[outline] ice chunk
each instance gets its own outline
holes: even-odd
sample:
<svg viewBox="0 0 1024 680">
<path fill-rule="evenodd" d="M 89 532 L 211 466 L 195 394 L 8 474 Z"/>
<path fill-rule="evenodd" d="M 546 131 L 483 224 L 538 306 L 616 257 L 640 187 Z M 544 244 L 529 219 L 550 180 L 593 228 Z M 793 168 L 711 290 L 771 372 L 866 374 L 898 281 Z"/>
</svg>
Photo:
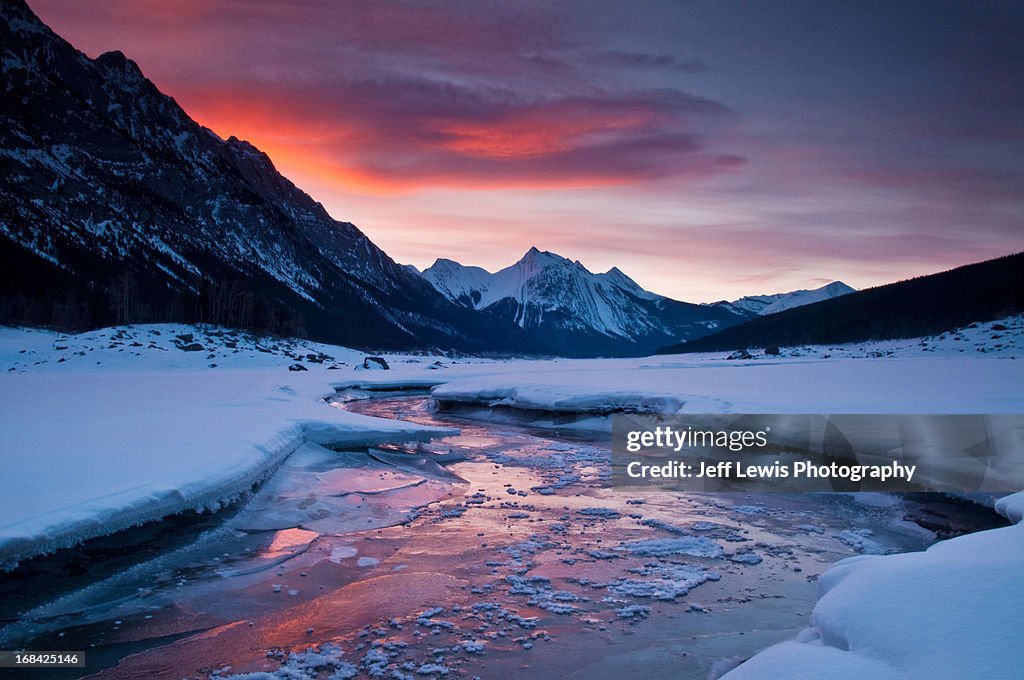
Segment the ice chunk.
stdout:
<svg viewBox="0 0 1024 680">
<path fill-rule="evenodd" d="M 672 555 L 688 555 L 696 557 L 719 558 L 724 554 L 723 547 L 707 537 L 687 537 L 664 539 L 647 539 L 623 543 L 614 549 L 637 556 L 654 557 Z"/>
</svg>

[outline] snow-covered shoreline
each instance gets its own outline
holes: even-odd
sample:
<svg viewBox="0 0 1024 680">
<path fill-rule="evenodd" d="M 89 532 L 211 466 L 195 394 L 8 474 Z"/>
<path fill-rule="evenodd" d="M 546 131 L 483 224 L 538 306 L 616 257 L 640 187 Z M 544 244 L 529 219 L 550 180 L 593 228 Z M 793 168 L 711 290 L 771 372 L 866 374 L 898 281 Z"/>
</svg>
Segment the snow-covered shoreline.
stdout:
<svg viewBox="0 0 1024 680">
<path fill-rule="evenodd" d="M 1015 361 L 959 359 L 955 357 L 925 357 L 771 361 L 755 360 L 745 362 L 669 357 L 664 360 L 607 360 L 604 366 L 520 367 L 518 371 L 453 379 L 431 390 L 432 397 L 441 401 L 538 411 L 603 414 L 625 411 L 673 413 L 1018 413 L 1024 408 L 1024 397 L 1017 381 L 1024 376 L 1024 365 Z"/>
<path fill-rule="evenodd" d="M 87 375 L 8 376 L 6 383 L 5 417 L 18 427 L 9 427 L 4 439 L 5 492 L 0 500 L 0 563 L 8 568 L 23 559 L 189 509 L 216 509 L 264 479 L 289 455 L 306 441 L 329 446 L 363 446 L 398 440 L 427 439 L 447 432 L 400 422 L 368 418 L 333 409 L 323 401 L 323 378 L 289 376 L 288 382 L 262 372 L 236 372 L 228 376 L 186 372 Z"/>
<path fill-rule="evenodd" d="M 74 336 L 33 329 L 0 329 L 0 366 L 3 370 L 2 414 L 6 432 L 0 453 L 5 463 L 7 492 L 0 501 L 0 564 L 8 567 L 25 558 L 190 508 L 214 508 L 252 487 L 303 442 L 354 446 L 434 436 L 440 433 L 407 423 L 363 418 L 328 407 L 322 399 L 340 387 L 431 389 L 436 400 L 589 416 L 624 410 L 695 413 L 762 412 L 1024 413 L 1024 362 L 1013 359 L 1024 350 L 1021 317 L 1001 321 L 1007 331 L 993 332 L 990 323 L 929 339 L 829 348 L 788 349 L 788 356 L 732 361 L 707 354 L 628 359 L 499 361 L 392 355 L 389 371 L 362 371 L 362 352 L 315 343 L 256 337 L 224 329 L 166 324 L 105 329 Z"/>
<path fill-rule="evenodd" d="M 446 431 L 392 420 L 369 418 L 331 408 L 323 399 L 335 389 L 430 389 L 438 401 L 591 417 L 622 410 L 697 413 L 880 413 L 1024 413 L 1024 319 L 1016 317 L 931 338 L 841 347 L 789 348 L 779 355 L 730 362 L 719 355 L 682 355 L 636 359 L 499 361 L 389 355 L 390 371 L 360 371 L 364 354 L 344 348 L 247 336 L 225 330 L 168 325 L 106 329 L 75 336 L 25 329 L 0 329 L 1 408 L 5 432 L 0 451 L 6 472 L 0 506 L 0 563 L 9 566 L 24 558 L 190 508 L 213 508 L 247 490 L 304 442 L 353 446 L 433 437 Z M 810 627 L 798 640 L 771 647 L 734 670 L 728 678 L 875 677 L 1021 677 L 1024 667 L 1010 655 L 1024 601 L 1018 573 L 1024 561 L 1024 524 L 949 540 L 921 553 L 850 558 L 826 573 Z M 1024 517 L 1024 493 L 998 500 L 997 509 L 1015 522 Z"/>
<path fill-rule="evenodd" d="M 1020 616 L 1024 609 L 1024 581 L 1019 577 L 1024 560 L 1024 524 L 1020 523 L 1024 492 L 999 500 L 997 510 L 1018 524 L 1009 527 L 979 532 L 936 543 L 925 551 L 882 556 L 862 555 L 840 561 L 823 574 L 819 582 L 819 599 L 811 615 L 810 625 L 794 640 L 769 647 L 721 677 L 725 680 L 759 680 L 777 678 L 817 680 L 824 677 L 840 680 L 862 679 L 885 680 L 985 678 L 989 680 L 1013 680 L 1024 677 L 1024 658 L 1019 654 Z"/>
<path fill-rule="evenodd" d="M 432 397 L 442 402 L 486 407 L 495 406 L 537 412 L 603 415 L 622 411 L 672 413 L 1014 413 L 1024 412 L 1024 391 L 1020 386 L 1024 368 L 1017 360 L 1024 359 L 1024 318 L 1018 316 L 925 338 L 825 346 L 783 348 L 780 357 L 757 352 L 747 360 L 727 360 L 722 353 L 660 356 L 635 359 L 573 360 L 518 363 L 513 370 L 488 370 L 484 367 L 450 376 L 446 382 L 432 389 Z"/>
<path fill-rule="evenodd" d="M 0 499 L 0 567 L 11 568 L 24 559 L 190 509 L 211 511 L 234 499 L 264 479 L 302 443 L 355 447 L 444 436 L 452 431 L 361 416 L 330 407 L 324 398 L 331 395 L 327 370 L 288 371 L 288 356 L 266 355 L 262 367 L 219 370 L 187 365 L 194 353 L 143 347 L 136 358 L 117 356 L 120 345 L 131 347 L 132 339 L 110 349 L 111 333 L 91 338 L 89 350 L 79 349 L 83 339 L 36 331 L 3 330 L 3 357 L 22 356 L 20 345 L 42 357 L 45 345 L 67 348 L 49 351 L 52 356 L 83 350 L 95 363 L 88 367 L 53 366 L 3 375 L 2 412 L 5 432 L 0 453 L 4 468 L 3 489 Z M 185 333 L 182 327 L 139 328 L 139 338 L 162 328 L 160 339 Z"/>
</svg>

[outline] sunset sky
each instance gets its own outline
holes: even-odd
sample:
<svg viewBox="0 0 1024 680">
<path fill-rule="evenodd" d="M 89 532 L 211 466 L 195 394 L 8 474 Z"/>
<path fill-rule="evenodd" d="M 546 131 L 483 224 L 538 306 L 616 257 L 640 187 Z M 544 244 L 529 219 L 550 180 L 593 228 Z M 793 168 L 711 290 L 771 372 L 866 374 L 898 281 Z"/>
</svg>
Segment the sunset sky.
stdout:
<svg viewBox="0 0 1024 680">
<path fill-rule="evenodd" d="M 650 290 L 688 301 L 706 301 L 820 285 L 837 278 L 861 288 L 1024 249 L 1024 2 L 731 2 L 727 1 L 435 3 L 256 0 L 28 0 L 42 19 L 90 57 L 119 48 L 193 117 L 222 136 L 238 135 L 266 151 L 285 175 L 324 204 L 333 217 L 353 222 L 398 261 L 425 267 L 441 256 L 494 270 L 517 260 L 532 244 L 580 261 L 596 272 L 617 266 Z"/>
</svg>

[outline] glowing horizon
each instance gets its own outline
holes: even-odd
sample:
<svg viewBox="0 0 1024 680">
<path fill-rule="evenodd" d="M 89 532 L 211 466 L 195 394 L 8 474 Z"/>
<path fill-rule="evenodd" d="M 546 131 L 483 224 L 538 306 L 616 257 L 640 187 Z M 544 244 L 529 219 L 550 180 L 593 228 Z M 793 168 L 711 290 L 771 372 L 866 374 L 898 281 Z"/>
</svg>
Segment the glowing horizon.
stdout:
<svg viewBox="0 0 1024 680">
<path fill-rule="evenodd" d="M 397 261 L 425 268 L 440 256 L 493 271 L 514 263 L 532 245 L 604 272 L 615 265 L 649 291 L 700 303 L 818 286 L 836 279 L 861 289 L 1024 249 L 1024 105 L 1017 94 L 1024 50 L 1014 37 L 1022 10 L 1012 7 L 854 6 L 793 2 L 771 8 L 652 2 L 634 12 L 616 3 L 542 7 L 494 4 L 310 3 L 300 11 L 284 0 L 84 3 L 30 0 L 30 5 L 52 28 L 90 56 L 119 48 L 195 119 L 223 137 L 237 136 L 266 151 L 280 171 L 341 220 L 351 221 Z"/>
</svg>

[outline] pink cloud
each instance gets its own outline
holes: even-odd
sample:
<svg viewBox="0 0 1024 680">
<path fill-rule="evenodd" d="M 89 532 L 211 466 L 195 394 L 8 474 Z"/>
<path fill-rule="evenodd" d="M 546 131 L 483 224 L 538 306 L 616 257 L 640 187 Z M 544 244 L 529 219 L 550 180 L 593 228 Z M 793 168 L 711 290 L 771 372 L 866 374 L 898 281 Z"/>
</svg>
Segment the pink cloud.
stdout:
<svg viewBox="0 0 1024 680">
<path fill-rule="evenodd" d="M 569 17 L 552 10 L 467 4 L 429 5 L 407 3 L 317 2 L 297 13 L 291 2 L 133 2 L 113 0 L 88 11 L 76 3 L 53 16 L 58 30 L 67 25 L 72 39 L 93 53 L 119 46 L 163 89 L 177 98 L 191 115 L 223 136 L 238 135 L 268 152 L 285 171 L 330 178 L 362 190 L 393 191 L 428 186 L 515 186 L 554 187 L 626 184 L 673 176 L 697 180 L 733 170 L 744 162 L 737 154 L 713 148 L 708 133 L 733 115 L 724 104 L 677 89 L 614 85 L 594 76 L 583 61 L 574 68 L 550 54 L 567 47 Z M 47 0 L 38 0 L 45 17 L 57 9 Z M 183 67 L 183 47 L 193 58 Z"/>
</svg>

